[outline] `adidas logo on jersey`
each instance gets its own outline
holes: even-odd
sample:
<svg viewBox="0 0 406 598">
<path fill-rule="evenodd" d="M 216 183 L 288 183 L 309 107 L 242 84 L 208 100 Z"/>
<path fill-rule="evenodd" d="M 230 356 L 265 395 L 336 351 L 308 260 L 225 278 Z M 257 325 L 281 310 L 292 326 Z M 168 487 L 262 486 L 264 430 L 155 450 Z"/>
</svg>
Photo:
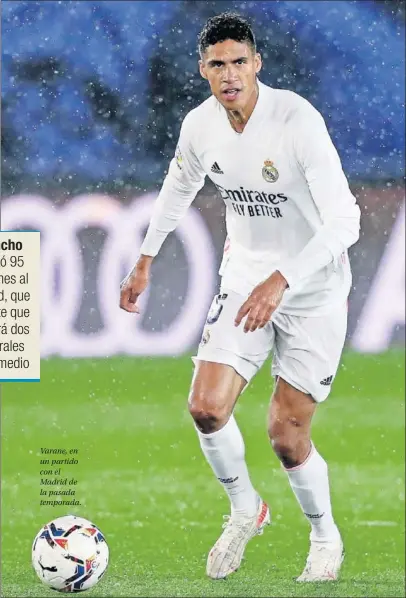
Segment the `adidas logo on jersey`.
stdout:
<svg viewBox="0 0 406 598">
<path fill-rule="evenodd" d="M 333 380 L 333 376 L 328 376 L 328 377 L 324 379 L 321 381 L 320 382 L 321 385 L 331 385 L 331 384 Z"/>
<path fill-rule="evenodd" d="M 216 174 L 224 174 L 224 173 L 219 166 L 217 162 L 214 162 L 211 168 L 211 171 Z"/>
</svg>

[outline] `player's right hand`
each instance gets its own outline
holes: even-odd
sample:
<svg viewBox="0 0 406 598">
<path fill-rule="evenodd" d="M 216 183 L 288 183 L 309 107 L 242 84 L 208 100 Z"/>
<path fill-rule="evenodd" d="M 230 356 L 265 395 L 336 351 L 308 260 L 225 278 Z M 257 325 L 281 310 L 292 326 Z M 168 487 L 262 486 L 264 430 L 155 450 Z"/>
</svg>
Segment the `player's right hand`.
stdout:
<svg viewBox="0 0 406 598">
<path fill-rule="evenodd" d="M 138 298 L 148 285 L 149 281 L 149 268 L 142 268 L 136 265 L 133 269 L 122 282 L 120 286 L 120 308 L 131 313 L 140 313 L 139 307 L 137 305 Z"/>
</svg>

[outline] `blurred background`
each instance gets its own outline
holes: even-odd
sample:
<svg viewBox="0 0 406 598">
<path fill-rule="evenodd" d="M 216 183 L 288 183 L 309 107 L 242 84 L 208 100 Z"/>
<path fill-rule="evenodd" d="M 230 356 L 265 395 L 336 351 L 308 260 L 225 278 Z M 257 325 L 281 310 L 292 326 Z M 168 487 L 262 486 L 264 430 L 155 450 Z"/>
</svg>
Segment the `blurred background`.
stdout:
<svg viewBox="0 0 406 598">
<path fill-rule="evenodd" d="M 207 307 L 218 283 L 217 272 L 225 235 L 222 203 L 210 181 L 201 191 L 180 230 L 169 238 L 154 265 L 153 285 L 144 300 L 143 318 L 130 319 L 117 308 L 119 282 L 136 258 L 149 219 L 151 207 L 172 157 L 183 116 L 209 95 L 207 83 L 198 75 L 196 38 L 207 17 L 227 9 L 234 9 L 251 19 L 264 64 L 260 79 L 273 87 L 291 89 L 309 99 L 323 114 L 363 213 L 361 240 L 351 251 L 354 281 L 350 304 L 349 343 L 355 350 L 373 352 L 404 345 L 404 187 L 404 43 L 405 5 L 401 2 L 304 1 L 244 2 L 178 1 L 108 2 L 2 2 L 2 207 L 3 228 L 36 228 L 42 232 L 42 351 L 44 356 L 104 356 L 118 353 L 176 355 L 192 350 L 199 339 Z"/>
<path fill-rule="evenodd" d="M 2 596 L 53 596 L 40 583 L 30 565 L 30 544 L 43 523 L 68 512 L 92 519 L 104 531 L 112 553 L 109 571 L 90 596 L 115 596 L 317 596 L 405 596 L 404 490 L 405 314 L 404 104 L 405 84 L 405 2 L 392 1 L 127 1 L 6 1 L 2 1 L 2 229 L 36 229 L 42 231 L 42 359 L 40 384 L 4 384 L 1 400 L 2 440 Z M 323 114 L 362 212 L 361 240 L 350 250 L 354 277 L 350 299 L 347 347 L 329 398 L 316 412 L 313 439 L 328 462 L 335 516 L 345 541 L 347 556 L 341 581 L 328 590 L 301 588 L 292 580 L 302 571 L 308 548 L 308 523 L 302 515 L 266 434 L 266 413 L 272 386 L 268 363 L 257 375 L 235 408 L 246 443 L 248 464 L 254 485 L 273 509 L 273 529 L 248 547 L 245 567 L 223 585 L 212 584 L 204 575 L 207 552 L 219 534 L 222 514 L 228 512 L 228 499 L 204 461 L 186 405 L 192 369 L 190 355 L 197 347 L 209 303 L 219 282 L 217 272 L 225 236 L 222 201 L 208 181 L 175 234 L 168 238 L 154 263 L 151 289 L 143 298 L 143 317 L 134 317 L 118 309 L 119 283 L 136 260 L 156 196 L 174 152 L 182 118 L 210 93 L 198 73 L 196 38 L 207 17 L 231 8 L 251 19 L 264 65 L 260 79 L 271 86 L 293 90 L 309 99 Z M 79 464 L 63 468 L 64 475 L 75 476 L 77 506 L 40 506 L 41 447 L 77 449 Z"/>
</svg>

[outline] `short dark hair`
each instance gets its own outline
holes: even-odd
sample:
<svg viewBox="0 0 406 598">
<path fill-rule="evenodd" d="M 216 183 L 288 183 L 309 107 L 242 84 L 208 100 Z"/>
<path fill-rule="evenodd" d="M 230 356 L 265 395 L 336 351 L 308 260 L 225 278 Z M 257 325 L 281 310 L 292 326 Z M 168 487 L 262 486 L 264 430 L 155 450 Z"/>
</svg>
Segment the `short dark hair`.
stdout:
<svg viewBox="0 0 406 598">
<path fill-rule="evenodd" d="M 244 42 L 248 44 L 255 53 L 256 49 L 256 43 L 254 34 L 250 24 L 245 18 L 236 13 L 230 12 L 226 12 L 219 15 L 209 18 L 198 37 L 198 47 L 201 57 L 209 46 L 230 39 L 239 42 Z"/>
</svg>

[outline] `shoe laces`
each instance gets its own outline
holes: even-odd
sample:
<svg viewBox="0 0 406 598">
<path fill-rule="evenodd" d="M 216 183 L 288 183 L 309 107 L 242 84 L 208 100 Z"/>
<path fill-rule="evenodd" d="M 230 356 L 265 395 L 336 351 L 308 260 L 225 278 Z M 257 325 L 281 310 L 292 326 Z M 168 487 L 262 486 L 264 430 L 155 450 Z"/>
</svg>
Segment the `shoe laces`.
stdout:
<svg viewBox="0 0 406 598">
<path fill-rule="evenodd" d="M 233 517 L 232 515 L 224 515 L 223 518 L 224 522 L 222 526 L 224 529 L 230 526 L 235 526 L 239 528 L 243 528 L 251 525 L 256 516 L 250 517 L 242 515 L 238 516 L 238 515 Z"/>
<path fill-rule="evenodd" d="M 224 531 L 221 537 L 221 543 L 231 540 L 231 542 L 238 541 L 243 537 L 249 532 L 252 525 L 252 518 L 244 517 L 233 517 L 229 515 L 223 515 L 224 522 L 222 526 Z"/>
<path fill-rule="evenodd" d="M 305 572 L 307 573 L 311 572 L 316 574 L 323 573 L 328 563 L 326 561 L 331 555 L 331 549 L 326 545 L 321 543 L 317 543 L 313 542 L 311 545 L 309 554 L 306 563 L 305 568 Z"/>
</svg>

